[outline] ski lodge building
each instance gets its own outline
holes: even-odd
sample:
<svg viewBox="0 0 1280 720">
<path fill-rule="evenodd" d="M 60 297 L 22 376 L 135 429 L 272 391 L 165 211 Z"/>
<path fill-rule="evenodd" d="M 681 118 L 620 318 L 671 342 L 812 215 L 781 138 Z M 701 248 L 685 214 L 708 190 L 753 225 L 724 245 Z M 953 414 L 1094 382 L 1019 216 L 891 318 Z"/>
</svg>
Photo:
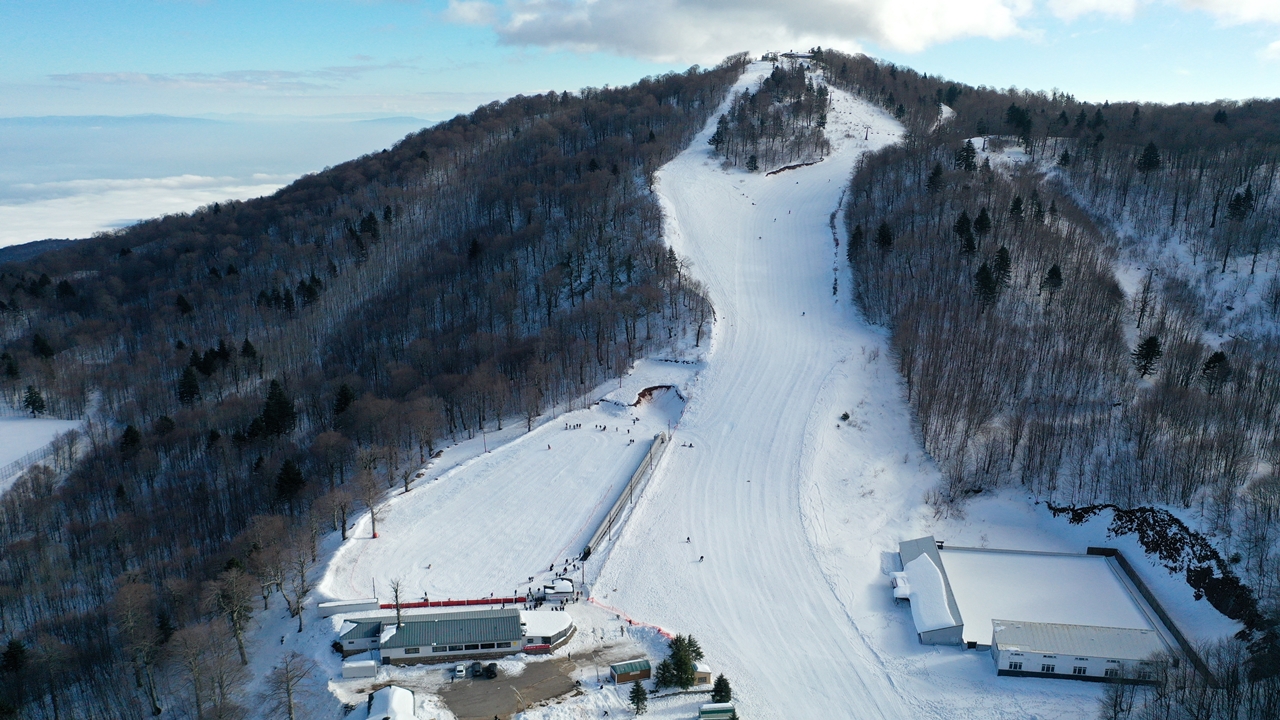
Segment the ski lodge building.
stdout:
<svg viewBox="0 0 1280 720">
<path fill-rule="evenodd" d="M 928 536 L 899 543 L 900 571 L 890 573 L 895 601 L 908 601 L 917 637 L 922 644 L 956 645 L 991 651 L 998 675 L 1050 677 L 1097 681 L 1148 682 L 1155 676 L 1149 659 L 1156 654 L 1179 650 L 1201 669 L 1202 663 L 1155 598 L 1117 550 L 1090 547 L 1088 554 L 949 547 Z"/>
<path fill-rule="evenodd" d="M 548 653 L 561 646 L 571 638 L 575 629 L 568 612 L 526 611 L 515 608 L 504 608 L 453 612 L 413 613 L 402 611 L 399 626 L 394 613 L 345 620 L 340 628 L 338 641 L 345 657 L 376 650 L 382 663 L 400 665 L 498 658 L 517 653 Z"/>
</svg>

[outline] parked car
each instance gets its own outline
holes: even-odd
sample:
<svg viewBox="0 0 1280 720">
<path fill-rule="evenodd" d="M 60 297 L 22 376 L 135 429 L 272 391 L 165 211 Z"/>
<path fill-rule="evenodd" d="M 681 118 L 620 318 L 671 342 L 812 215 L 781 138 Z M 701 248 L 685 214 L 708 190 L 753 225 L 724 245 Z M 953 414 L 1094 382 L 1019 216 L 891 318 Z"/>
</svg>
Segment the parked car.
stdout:
<svg viewBox="0 0 1280 720">
<path fill-rule="evenodd" d="M 470 667 L 470 673 L 472 678 L 480 678 L 484 672 L 483 664 L 478 661 L 474 661 Z"/>
<path fill-rule="evenodd" d="M 493 679 L 497 677 L 498 671 L 497 664 L 494 662 L 490 662 L 485 668 L 484 674 L 486 678 Z"/>
<path fill-rule="evenodd" d="M 467 669 L 466 665 L 459 663 L 454 669 L 453 677 L 461 679 L 467 677 Z"/>
</svg>

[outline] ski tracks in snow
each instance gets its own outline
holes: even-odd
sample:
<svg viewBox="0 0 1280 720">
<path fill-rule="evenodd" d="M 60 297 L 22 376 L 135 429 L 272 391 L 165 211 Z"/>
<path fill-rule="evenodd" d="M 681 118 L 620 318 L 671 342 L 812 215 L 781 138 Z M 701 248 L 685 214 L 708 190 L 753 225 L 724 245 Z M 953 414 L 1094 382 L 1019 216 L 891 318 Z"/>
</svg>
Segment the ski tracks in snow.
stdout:
<svg viewBox="0 0 1280 720">
<path fill-rule="evenodd" d="M 827 161 L 774 176 L 722 170 L 705 148 L 710 127 L 659 173 L 657 187 L 666 213 L 668 242 L 690 263 L 691 272 L 704 283 L 718 312 L 706 368 L 695 382 L 673 448 L 602 567 L 592 594 L 638 619 L 699 638 L 715 671 L 731 677 L 744 716 L 802 718 L 830 717 L 900 718 L 920 715 L 921 707 L 910 708 L 824 572 L 821 544 L 812 539 L 810 521 L 827 513 L 805 507 L 822 499 L 807 482 L 817 463 L 828 463 L 824 425 L 838 423 L 836 399 L 846 397 L 847 361 L 871 335 L 847 303 L 834 294 L 829 220 L 857 158 L 868 144 L 851 130 L 875 122 L 880 145 L 894 140 L 897 124 L 885 114 L 836 90 L 828 129 L 834 148 Z M 751 67 L 739 85 L 754 84 L 761 68 Z"/>
</svg>

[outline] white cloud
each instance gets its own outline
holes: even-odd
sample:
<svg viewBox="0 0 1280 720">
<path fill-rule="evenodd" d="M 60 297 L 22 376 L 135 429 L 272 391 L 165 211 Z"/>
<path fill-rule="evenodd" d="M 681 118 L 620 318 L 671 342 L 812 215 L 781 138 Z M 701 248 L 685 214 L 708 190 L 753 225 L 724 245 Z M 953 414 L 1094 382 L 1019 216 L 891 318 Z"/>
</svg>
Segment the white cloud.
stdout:
<svg viewBox="0 0 1280 720">
<path fill-rule="evenodd" d="M 451 0 L 443 17 L 454 22 L 491 26 L 504 44 L 609 52 L 667 62 L 710 62 L 740 50 L 803 49 L 817 44 L 852 49 L 867 41 L 904 51 L 918 51 L 935 44 L 967 37 L 1005 38 L 1016 35 L 1035 36 L 1024 24 L 1039 8 L 1069 22 L 1090 14 L 1132 20 L 1145 5 L 1162 5 L 1206 13 L 1225 24 L 1280 24 L 1280 0 L 735 0 L 513 0 Z"/>
<path fill-rule="evenodd" d="M 1138 0 L 1048 0 L 1047 5 L 1051 12 L 1058 17 L 1067 20 L 1073 20 L 1083 15 L 1094 13 L 1115 16 L 1125 18 L 1131 18 L 1137 10 Z"/>
<path fill-rule="evenodd" d="M 1270 44 L 1260 52 L 1260 57 L 1265 60 L 1274 61 L 1280 61 L 1280 40 L 1270 43 Z"/>
<path fill-rule="evenodd" d="M 803 49 L 813 45 L 838 45 L 846 48 L 866 40 L 903 50 L 914 51 L 943 41 L 972 36 L 999 38 L 1021 33 L 1018 21 L 1032 10 L 1032 0 L 792 0 L 739 0 L 730 4 L 719 0 L 651 0 L 642 4 L 631 0 L 454 0 L 449 7 L 450 20 L 492 26 L 506 44 L 554 47 L 585 51 L 605 51 L 663 61 L 714 61 L 739 50 Z"/>
<path fill-rule="evenodd" d="M 1180 0 L 1180 4 L 1188 8 L 1203 10 L 1228 23 L 1242 23 L 1259 22 L 1280 24 L 1280 3 L 1275 0 Z"/>
<path fill-rule="evenodd" d="M 241 178 L 184 175 L 171 177 L 134 179 L 101 179 L 52 182 L 23 188 L 34 193 L 44 191 L 55 196 L 28 202 L 0 205 L 0 247 L 53 237 L 84 238 L 96 232 L 115 229 L 148 218 L 166 214 L 191 211 L 200 206 L 230 199 L 245 199 L 270 194 L 290 181 L 293 177 L 263 175 Z"/>
</svg>

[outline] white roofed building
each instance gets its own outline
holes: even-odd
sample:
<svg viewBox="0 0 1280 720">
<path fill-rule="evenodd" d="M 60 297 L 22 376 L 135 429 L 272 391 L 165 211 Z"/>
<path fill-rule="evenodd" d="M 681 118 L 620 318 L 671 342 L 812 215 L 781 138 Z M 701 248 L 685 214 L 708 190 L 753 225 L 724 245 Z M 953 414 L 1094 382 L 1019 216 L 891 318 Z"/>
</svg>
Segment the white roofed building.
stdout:
<svg viewBox="0 0 1280 720">
<path fill-rule="evenodd" d="M 1155 668 L 1152 657 L 1168 649 L 1157 631 L 1150 629 L 1117 628 L 1047 623 L 1010 621 L 994 619 L 991 651 L 999 675 L 1042 677 L 1064 677 L 1087 681 L 1144 683 L 1155 681 Z"/>
</svg>

